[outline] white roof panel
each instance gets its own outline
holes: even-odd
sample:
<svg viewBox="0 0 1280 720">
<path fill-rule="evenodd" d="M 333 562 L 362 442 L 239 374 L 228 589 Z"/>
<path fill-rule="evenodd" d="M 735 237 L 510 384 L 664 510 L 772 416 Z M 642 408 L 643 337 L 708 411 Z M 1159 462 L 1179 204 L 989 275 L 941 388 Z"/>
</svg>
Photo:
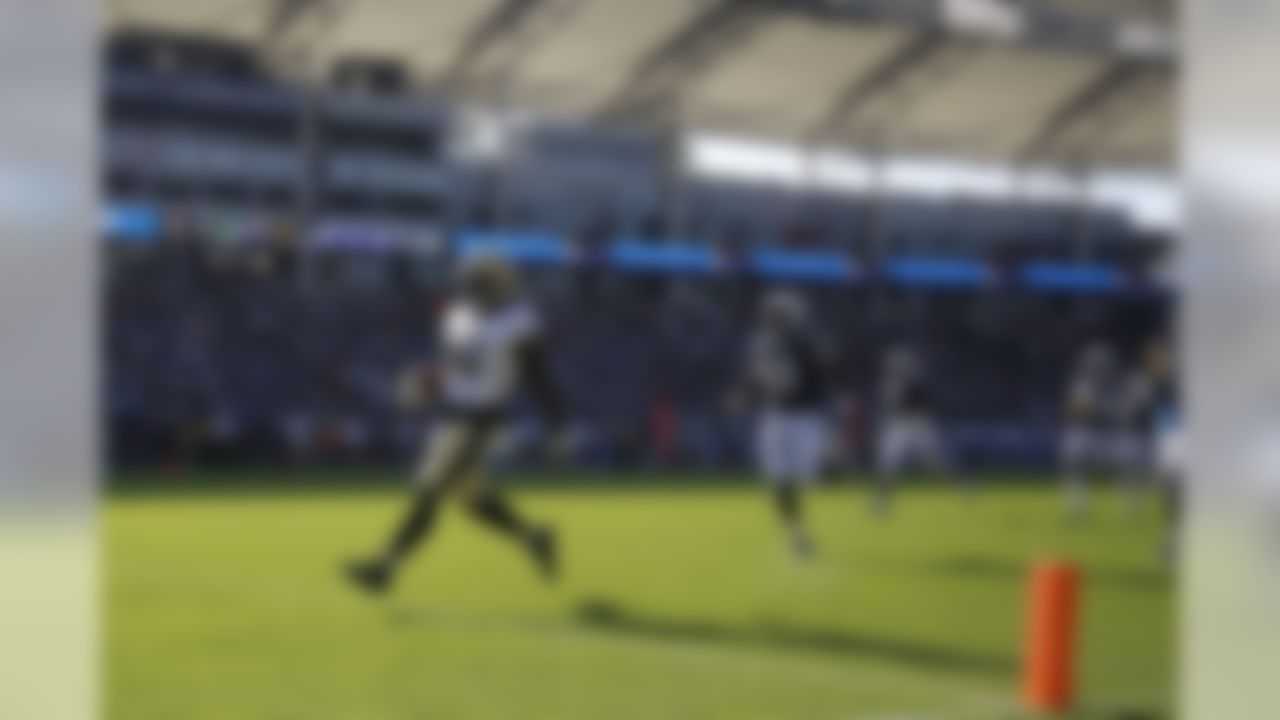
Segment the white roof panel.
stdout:
<svg viewBox="0 0 1280 720">
<path fill-rule="evenodd" d="M 874 77 L 920 29 L 829 19 L 748 4 L 717 33 L 714 3 L 688 0 L 332 0 L 333 13 L 313 38 L 323 60 L 363 54 L 401 58 L 424 88 L 447 90 L 468 101 L 503 102 L 569 116 L 596 116 L 625 94 L 661 54 L 658 101 L 665 109 L 645 120 L 673 118 L 703 129 L 808 139 L 845 92 L 866 77 Z M 1009 157 L 1039 133 L 1055 110 L 1081 90 L 1116 58 L 951 37 L 839 121 L 821 140 L 859 145 L 884 142 L 891 151 L 956 153 L 989 158 Z M 250 42 L 264 40 L 273 4 L 264 0 L 109 0 L 108 21 L 112 28 L 136 26 L 198 32 Z M 1168 71 L 1143 92 L 1161 100 L 1135 103 L 1099 103 L 1111 126 L 1105 136 L 1090 132 L 1091 118 L 1063 132 L 1063 148 L 1103 136 L 1091 150 L 1103 158 L 1167 163 L 1172 147 L 1174 72 Z M 1159 15 L 1172 5 L 1164 0 L 1034 0 L 1038 2 L 1102 12 Z M 699 28 L 696 49 L 672 49 L 672 40 L 691 27 Z"/>
</svg>

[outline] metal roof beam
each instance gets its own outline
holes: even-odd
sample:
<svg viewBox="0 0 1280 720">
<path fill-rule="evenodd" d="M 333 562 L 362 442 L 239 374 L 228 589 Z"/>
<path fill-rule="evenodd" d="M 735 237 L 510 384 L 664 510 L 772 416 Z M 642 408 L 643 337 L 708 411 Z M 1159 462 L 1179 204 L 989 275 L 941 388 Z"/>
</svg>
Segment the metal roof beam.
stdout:
<svg viewBox="0 0 1280 720">
<path fill-rule="evenodd" d="M 342 9 L 340 0 L 275 0 L 266 16 L 258 46 L 260 55 L 271 65 L 279 70 L 309 82 L 314 82 L 321 70 L 318 66 L 320 49 L 331 31 Z"/>
<path fill-rule="evenodd" d="M 638 63 L 600 113 L 603 119 L 636 118 L 652 119 L 677 105 L 680 95 L 694 78 L 710 69 L 716 60 L 729 53 L 742 39 L 759 26 L 774 4 L 774 0 L 719 0 L 659 43 Z"/>
<path fill-rule="evenodd" d="M 1129 91 L 1139 82 L 1152 76 L 1153 69 L 1150 64 L 1131 59 L 1122 59 L 1109 64 L 1100 70 L 1092 79 L 1066 98 L 1048 114 L 1038 129 L 1015 156 L 1022 162 L 1029 162 L 1049 151 L 1074 128 L 1102 113 L 1117 99 Z"/>
<path fill-rule="evenodd" d="M 831 104 L 807 135 L 811 142 L 819 142 L 832 135 L 870 101 L 881 93 L 891 89 L 914 70 L 934 57 L 947 43 L 946 35 L 934 29 L 910 37 L 872 70 L 858 75 Z"/>
<path fill-rule="evenodd" d="M 303 23 L 309 15 L 332 6 L 330 0 L 277 0 L 272 6 L 267 18 L 267 22 L 264 30 L 265 38 L 269 40 L 282 36 Z"/>
<path fill-rule="evenodd" d="M 547 0 L 504 0 L 475 25 L 448 64 L 443 76 L 445 86 L 457 86 L 465 83 L 474 64 L 491 49 L 526 27 L 539 9 L 547 4 Z"/>
</svg>

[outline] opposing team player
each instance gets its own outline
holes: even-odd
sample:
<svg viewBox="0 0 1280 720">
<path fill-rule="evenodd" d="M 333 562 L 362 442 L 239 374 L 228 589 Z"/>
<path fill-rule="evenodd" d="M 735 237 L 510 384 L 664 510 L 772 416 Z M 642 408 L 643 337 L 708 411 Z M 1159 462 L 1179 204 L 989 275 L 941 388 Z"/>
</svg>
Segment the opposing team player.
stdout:
<svg viewBox="0 0 1280 720">
<path fill-rule="evenodd" d="M 350 563 L 347 576 L 358 586 L 375 594 L 389 589 L 404 563 L 429 534 L 443 500 L 457 495 L 475 518 L 521 545 L 548 579 L 556 574 L 556 537 L 549 527 L 529 523 L 495 492 L 484 487 L 481 480 L 487 456 L 495 442 L 507 409 L 519 390 L 526 389 L 536 398 L 553 429 L 563 428 L 564 412 L 550 375 L 536 311 L 519 297 L 515 272 L 506 262 L 492 256 L 473 256 L 460 267 L 456 296 L 442 316 L 438 378 L 427 391 L 440 414 L 414 474 L 414 493 L 408 511 L 382 551 L 373 558 Z"/>
<path fill-rule="evenodd" d="M 1094 341 L 1081 353 L 1068 386 L 1063 412 L 1064 418 L 1061 452 L 1061 463 L 1066 491 L 1068 515 L 1074 519 L 1082 519 L 1088 512 L 1088 476 L 1099 471 L 1114 471 L 1118 465 L 1120 438 L 1117 407 L 1121 391 L 1113 353 L 1106 345 Z"/>
<path fill-rule="evenodd" d="M 880 416 L 876 453 L 877 477 L 872 509 L 877 516 L 887 516 L 891 508 L 892 493 L 898 478 L 904 470 L 921 468 L 936 473 L 946 472 L 948 463 L 934 412 L 933 395 L 920 360 L 916 353 L 906 346 L 896 346 L 886 352 L 880 374 Z"/>
<path fill-rule="evenodd" d="M 1155 476 L 1160 485 L 1166 510 L 1166 532 L 1159 551 L 1164 560 L 1171 563 L 1179 558 L 1182 539 L 1184 488 L 1187 458 L 1187 440 L 1176 374 L 1176 363 L 1168 346 L 1158 341 L 1152 341 L 1144 351 L 1143 364 L 1151 383 L 1151 421 L 1154 438 L 1154 458 Z"/>
<path fill-rule="evenodd" d="M 1161 343 L 1152 341 L 1144 347 L 1133 366 L 1124 377 L 1115 401 L 1114 466 L 1124 484 L 1126 508 L 1131 517 L 1136 514 L 1143 490 L 1160 476 L 1158 445 L 1160 440 L 1159 417 L 1168 401 L 1169 377 L 1167 353 Z"/>
<path fill-rule="evenodd" d="M 760 471 L 772 488 L 777 512 L 787 533 L 793 553 L 802 560 L 814 553 L 812 540 L 805 525 L 801 497 L 803 490 L 817 479 L 821 471 L 829 439 L 825 416 L 830 386 L 829 363 L 808 319 L 807 307 L 798 295 L 785 291 L 774 291 L 763 299 L 757 327 L 749 342 L 745 388 L 759 410 L 755 435 L 755 452 Z"/>
</svg>

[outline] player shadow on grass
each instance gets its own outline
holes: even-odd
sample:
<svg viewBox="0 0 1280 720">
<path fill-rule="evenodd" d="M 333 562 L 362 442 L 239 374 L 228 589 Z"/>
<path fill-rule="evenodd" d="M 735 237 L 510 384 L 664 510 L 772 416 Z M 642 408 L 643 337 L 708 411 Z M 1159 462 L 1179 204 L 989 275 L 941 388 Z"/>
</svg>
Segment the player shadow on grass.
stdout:
<svg viewBox="0 0 1280 720">
<path fill-rule="evenodd" d="M 1015 663 L 1008 658 L 970 653 L 916 644 L 910 642 L 841 630 L 800 628 L 768 620 L 763 621 L 752 627 L 732 627 L 701 621 L 640 616 L 629 612 L 616 602 L 605 598 L 588 598 L 577 604 L 576 619 L 580 624 L 600 632 L 656 639 L 711 643 L 740 647 L 810 652 L 847 657 L 876 658 L 933 669 L 1007 677 L 1015 670 Z"/>
</svg>

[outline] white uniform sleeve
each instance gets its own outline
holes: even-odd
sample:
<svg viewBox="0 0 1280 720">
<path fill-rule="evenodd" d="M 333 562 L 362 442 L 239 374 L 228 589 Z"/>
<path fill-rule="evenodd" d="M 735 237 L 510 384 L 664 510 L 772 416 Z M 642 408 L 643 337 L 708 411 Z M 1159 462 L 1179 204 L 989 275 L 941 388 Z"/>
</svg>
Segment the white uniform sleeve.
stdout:
<svg viewBox="0 0 1280 720">
<path fill-rule="evenodd" d="M 444 311 L 441 323 L 441 333 L 446 342 L 460 338 L 470 331 L 473 320 L 465 311 L 463 307 L 457 304 L 451 304 Z"/>
<path fill-rule="evenodd" d="M 535 339 L 542 334 L 542 323 L 537 312 L 532 306 L 522 305 L 513 312 L 510 317 L 509 332 L 515 343 L 519 344 Z"/>
</svg>

